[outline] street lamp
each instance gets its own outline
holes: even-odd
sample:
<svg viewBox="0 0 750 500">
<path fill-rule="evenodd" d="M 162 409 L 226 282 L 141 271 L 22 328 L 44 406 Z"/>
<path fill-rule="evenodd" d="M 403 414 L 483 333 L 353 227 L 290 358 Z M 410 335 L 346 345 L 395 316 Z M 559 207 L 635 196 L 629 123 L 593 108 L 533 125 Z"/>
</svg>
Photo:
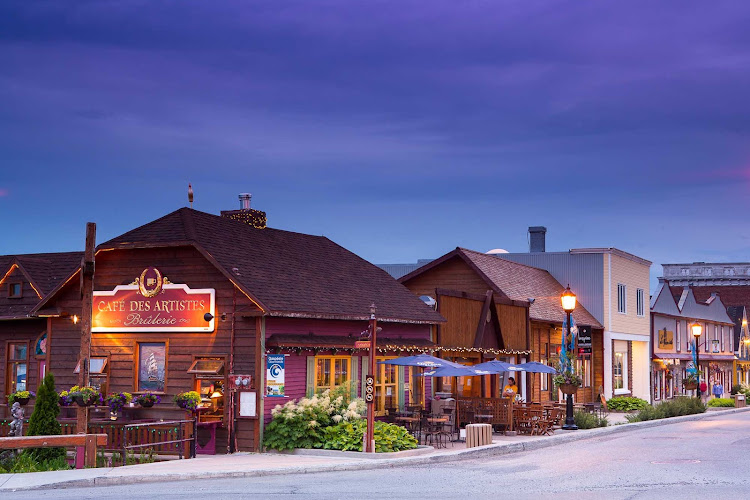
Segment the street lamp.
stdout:
<svg viewBox="0 0 750 500">
<path fill-rule="evenodd" d="M 569 284 L 561 296 L 562 309 L 567 313 L 567 332 L 564 332 L 563 343 L 563 348 L 567 351 L 571 338 L 571 314 L 576 306 L 576 296 L 571 290 Z M 576 430 L 578 429 L 575 423 L 573 413 L 573 405 L 572 394 L 566 394 L 566 418 L 565 423 L 562 428 L 568 430 Z M 570 352 L 567 353 L 567 362 L 570 368 L 564 367 L 562 368 L 572 370 L 572 360 L 571 356 L 573 352 L 573 346 L 570 346 Z"/>
<path fill-rule="evenodd" d="M 699 359 L 699 349 L 698 340 L 702 334 L 702 325 L 696 321 L 691 327 L 691 331 L 694 338 L 694 350 L 696 358 L 696 373 L 698 386 L 697 389 L 697 396 L 700 400 L 701 395 L 700 382 Z"/>
</svg>

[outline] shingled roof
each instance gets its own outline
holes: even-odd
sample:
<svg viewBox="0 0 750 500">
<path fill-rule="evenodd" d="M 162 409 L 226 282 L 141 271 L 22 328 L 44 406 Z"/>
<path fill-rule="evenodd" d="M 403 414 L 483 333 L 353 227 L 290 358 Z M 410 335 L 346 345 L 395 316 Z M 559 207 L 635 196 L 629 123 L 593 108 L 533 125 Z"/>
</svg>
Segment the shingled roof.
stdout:
<svg viewBox="0 0 750 500">
<path fill-rule="evenodd" d="M 367 319 L 370 304 L 376 304 L 378 320 L 408 323 L 444 323 L 444 318 L 426 305 L 384 271 L 326 238 L 270 228 L 258 229 L 237 221 L 187 208 L 182 208 L 161 218 L 125 233 L 98 246 L 98 250 L 185 245 L 195 246 L 226 275 L 257 301 L 266 314 L 273 316 L 303 317 L 362 320 Z"/>
<path fill-rule="evenodd" d="M 458 247 L 457 249 L 401 278 L 402 283 L 451 258 L 459 257 L 466 261 L 488 285 L 495 293 L 504 294 L 510 300 L 527 303 L 530 297 L 535 301 L 529 306 L 529 317 L 534 320 L 562 323 L 565 318 L 565 313 L 561 308 L 560 297 L 564 288 L 548 271 L 467 249 Z M 576 323 L 591 326 L 598 329 L 603 327 L 579 302 L 572 315 Z"/>
<path fill-rule="evenodd" d="M 33 308 L 59 284 L 68 277 L 80 264 L 82 252 L 61 252 L 55 253 L 4 255 L 0 256 L 0 278 L 4 276 L 14 265 L 18 265 L 20 271 L 38 293 L 25 293 L 23 299 L 9 299 L 5 295 L 0 296 L 0 318 L 7 319 L 16 319 L 28 317 Z"/>
</svg>

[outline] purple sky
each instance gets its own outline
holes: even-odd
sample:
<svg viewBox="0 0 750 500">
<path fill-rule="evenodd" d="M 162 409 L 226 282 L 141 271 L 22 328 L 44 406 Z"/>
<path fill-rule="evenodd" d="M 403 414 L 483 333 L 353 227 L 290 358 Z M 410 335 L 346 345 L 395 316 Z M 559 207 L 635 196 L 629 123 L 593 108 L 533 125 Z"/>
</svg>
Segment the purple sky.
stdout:
<svg viewBox="0 0 750 500">
<path fill-rule="evenodd" d="M 745 2 L 418 1 L 267 1 L 5 1 L 0 4 L 0 223 L 4 229 L 0 254 L 82 249 L 86 221 L 97 221 L 99 242 L 185 205 L 187 182 L 193 183 L 197 209 L 211 212 L 238 207 L 237 193 L 253 192 L 253 207 L 267 211 L 270 226 L 326 236 L 373 262 L 407 262 L 440 255 L 459 245 L 482 251 L 498 247 L 525 252 L 527 225 L 547 225 L 547 250 L 611 245 L 654 261 L 652 276 L 660 275 L 662 262 L 713 260 L 750 261 L 747 190 L 750 186 L 750 4 Z"/>
</svg>

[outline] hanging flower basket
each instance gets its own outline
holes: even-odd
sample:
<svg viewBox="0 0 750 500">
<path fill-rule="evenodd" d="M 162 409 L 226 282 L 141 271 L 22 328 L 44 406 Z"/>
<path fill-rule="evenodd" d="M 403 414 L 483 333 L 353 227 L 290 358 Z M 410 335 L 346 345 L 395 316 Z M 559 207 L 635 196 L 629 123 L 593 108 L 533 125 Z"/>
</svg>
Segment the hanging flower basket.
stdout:
<svg viewBox="0 0 750 500">
<path fill-rule="evenodd" d="M 180 393 L 174 396 L 174 401 L 178 407 L 191 411 L 195 411 L 200 403 L 200 395 L 195 391 L 186 392 Z"/>
<path fill-rule="evenodd" d="M 22 406 L 27 405 L 31 397 L 34 397 L 34 393 L 30 391 L 18 391 L 13 393 L 12 393 L 7 396 L 9 406 L 12 406 L 13 402 L 17 402 Z"/>
<path fill-rule="evenodd" d="M 696 390 L 698 387 L 698 383 L 694 381 L 687 381 L 683 382 L 683 388 L 686 390 Z"/>
<path fill-rule="evenodd" d="M 160 396 L 156 394 L 149 392 L 145 392 L 138 395 L 134 398 L 134 402 L 138 404 L 144 408 L 149 408 L 155 406 L 153 405 L 160 402 Z"/>
<path fill-rule="evenodd" d="M 87 407 L 97 403 L 100 397 L 99 391 L 91 387 L 83 387 L 73 386 L 68 393 L 67 398 L 75 402 L 78 406 Z"/>
<path fill-rule="evenodd" d="M 560 387 L 559 388 L 562 393 L 566 395 L 573 395 L 576 393 L 579 386 L 574 384 L 562 384 L 558 386 Z"/>
</svg>

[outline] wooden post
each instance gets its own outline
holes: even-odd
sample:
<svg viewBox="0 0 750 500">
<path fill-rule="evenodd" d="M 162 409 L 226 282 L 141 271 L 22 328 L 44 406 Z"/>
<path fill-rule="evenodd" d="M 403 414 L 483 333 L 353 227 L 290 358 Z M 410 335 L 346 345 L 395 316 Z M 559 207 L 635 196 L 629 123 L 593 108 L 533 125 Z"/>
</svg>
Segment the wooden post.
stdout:
<svg viewBox="0 0 750 500">
<path fill-rule="evenodd" d="M 81 326 L 80 349 L 80 366 L 77 384 L 81 387 L 89 385 L 89 375 L 90 367 L 89 363 L 91 340 L 91 333 L 94 267 L 94 256 L 96 232 L 96 224 L 89 222 L 86 226 L 86 243 L 84 255 L 81 264 L 81 290 L 82 306 L 80 322 Z M 86 434 L 88 430 L 88 407 L 78 407 L 76 412 L 77 420 L 77 434 Z"/>
<path fill-rule="evenodd" d="M 376 358 L 377 352 L 376 348 L 377 322 L 375 315 L 375 306 L 373 303 L 370 308 L 370 323 L 369 327 L 370 331 L 370 376 L 377 378 L 377 367 Z M 367 405 L 367 430 L 365 438 L 365 451 L 371 453 L 375 453 L 374 442 L 374 424 L 375 402 L 374 397 L 369 400 L 366 397 Z"/>
</svg>

